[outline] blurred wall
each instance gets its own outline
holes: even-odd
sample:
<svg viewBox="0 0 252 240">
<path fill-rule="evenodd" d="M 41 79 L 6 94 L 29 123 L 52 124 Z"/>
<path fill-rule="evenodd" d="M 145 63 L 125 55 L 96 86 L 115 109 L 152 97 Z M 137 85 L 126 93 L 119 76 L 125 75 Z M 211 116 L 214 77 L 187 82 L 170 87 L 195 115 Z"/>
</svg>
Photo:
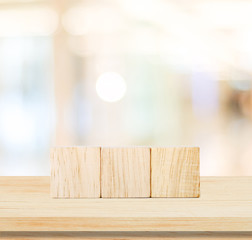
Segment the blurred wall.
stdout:
<svg viewBox="0 0 252 240">
<path fill-rule="evenodd" d="M 243 1 L 235 0 L 216 1 L 204 0 L 175 1 L 155 0 L 108 0 L 78 1 L 56 0 L 52 1 L 36 0 L 26 1 L 0 0 L 0 175 L 50 175 L 49 148 L 55 145 L 148 145 L 157 146 L 180 145 L 196 145 L 201 147 L 201 175 L 251 175 L 252 171 L 252 44 L 252 0 Z"/>
</svg>

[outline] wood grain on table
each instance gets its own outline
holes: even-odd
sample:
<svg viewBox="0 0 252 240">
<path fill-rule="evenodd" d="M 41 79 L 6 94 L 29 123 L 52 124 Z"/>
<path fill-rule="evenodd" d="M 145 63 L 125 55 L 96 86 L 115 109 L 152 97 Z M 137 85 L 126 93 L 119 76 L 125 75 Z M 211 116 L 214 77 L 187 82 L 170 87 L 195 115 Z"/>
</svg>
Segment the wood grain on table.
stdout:
<svg viewBox="0 0 252 240">
<path fill-rule="evenodd" d="M 0 177 L 0 231 L 149 231 L 153 232 L 164 231 L 252 231 L 252 177 L 201 177 L 201 194 L 200 198 L 168 198 L 110 199 L 52 199 L 50 196 L 50 177 Z"/>
<path fill-rule="evenodd" d="M 103 239 L 112 240 L 144 240 L 161 240 L 165 239 L 170 240 L 181 240 L 194 239 L 201 240 L 208 239 L 221 240 L 226 239 L 230 240 L 234 239 L 251 240 L 252 238 L 252 232 L 6 232 L 2 232 L 0 236 L 5 239 L 12 240 L 17 240 L 15 239 L 24 240 L 40 240 L 71 239 L 78 240 L 82 239 L 89 240 L 105 240 Z"/>
</svg>

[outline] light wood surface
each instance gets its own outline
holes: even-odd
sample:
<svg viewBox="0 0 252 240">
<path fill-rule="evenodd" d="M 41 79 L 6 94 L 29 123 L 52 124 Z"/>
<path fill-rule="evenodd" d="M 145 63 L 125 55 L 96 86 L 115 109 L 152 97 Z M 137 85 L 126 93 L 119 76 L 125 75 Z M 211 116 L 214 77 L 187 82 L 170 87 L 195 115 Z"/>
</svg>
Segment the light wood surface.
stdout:
<svg viewBox="0 0 252 240">
<path fill-rule="evenodd" d="M 98 240 L 100 239 L 105 240 L 103 239 L 118 240 L 127 240 L 125 239 L 137 240 L 137 239 L 141 240 L 145 239 L 150 240 L 157 240 L 164 239 L 173 240 L 177 240 L 198 239 L 196 240 L 208 239 L 221 240 L 226 239 L 230 240 L 231 239 L 235 239 L 252 240 L 252 232 L 3 232 L 1 236 L 5 239 L 12 240 L 16 239 L 31 240 L 35 239 L 40 240 L 48 239 L 46 240 L 59 239 L 72 239 L 77 240 L 84 239 L 89 240 L 94 239 Z"/>
<path fill-rule="evenodd" d="M 101 198 L 120 198 L 143 197 L 150 197 L 150 148 L 142 147 L 134 147 L 130 148 L 101 148 Z"/>
<path fill-rule="evenodd" d="M 252 227 L 252 177 L 201 177 L 201 194 L 200 198 L 181 198 L 115 199 L 54 199 L 50 197 L 50 177 L 0 177 L 0 231 L 251 231 Z"/>
<path fill-rule="evenodd" d="M 150 197 L 154 198 L 163 197 L 179 197 L 183 198 L 190 197 L 199 197 L 200 192 L 199 169 L 199 148 L 195 147 L 175 147 L 157 148 L 139 147 L 121 148 L 79 147 L 57 147 L 51 149 L 51 196 L 55 198 L 130 198 L 141 197 L 145 198 Z"/>
<path fill-rule="evenodd" d="M 51 159 L 51 196 L 55 198 L 100 198 L 100 147 L 57 147 L 51 149 L 50 157 Z"/>
<path fill-rule="evenodd" d="M 151 197 L 199 197 L 200 191 L 200 184 L 199 161 L 199 147 L 169 147 L 167 148 L 151 148 Z"/>
</svg>

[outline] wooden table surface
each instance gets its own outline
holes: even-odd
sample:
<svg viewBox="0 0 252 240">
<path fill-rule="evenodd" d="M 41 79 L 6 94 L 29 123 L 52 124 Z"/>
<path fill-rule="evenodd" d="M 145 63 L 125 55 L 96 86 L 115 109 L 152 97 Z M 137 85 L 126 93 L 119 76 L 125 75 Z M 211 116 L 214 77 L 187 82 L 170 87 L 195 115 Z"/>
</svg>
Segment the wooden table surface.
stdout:
<svg viewBox="0 0 252 240">
<path fill-rule="evenodd" d="M 178 199 L 179 198 L 161 199 L 156 199 L 152 198 L 144 199 L 52 199 L 49 194 L 50 188 L 50 177 L 0 177 L 0 231 L 4 231 L 14 235 L 13 231 L 36 231 L 40 232 L 45 231 L 89 231 L 93 232 L 106 231 L 121 231 L 125 232 L 142 231 L 160 232 L 165 231 L 183 231 L 187 232 L 216 231 L 252 231 L 252 177 L 201 177 L 201 194 L 200 198 Z"/>
</svg>

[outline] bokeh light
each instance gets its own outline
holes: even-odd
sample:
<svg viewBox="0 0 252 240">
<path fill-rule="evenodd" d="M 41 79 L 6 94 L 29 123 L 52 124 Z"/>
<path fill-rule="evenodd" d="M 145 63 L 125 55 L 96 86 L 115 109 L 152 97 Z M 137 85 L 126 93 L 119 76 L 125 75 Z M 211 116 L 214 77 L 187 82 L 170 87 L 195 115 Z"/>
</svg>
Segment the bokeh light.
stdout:
<svg viewBox="0 0 252 240">
<path fill-rule="evenodd" d="M 98 95 L 103 101 L 108 102 L 116 102 L 122 99 L 126 92 L 126 88 L 127 90 L 126 84 L 122 76 L 117 73 L 113 72 L 106 72 L 102 74 L 101 74 L 98 79 L 96 85 L 96 90 Z"/>
</svg>

